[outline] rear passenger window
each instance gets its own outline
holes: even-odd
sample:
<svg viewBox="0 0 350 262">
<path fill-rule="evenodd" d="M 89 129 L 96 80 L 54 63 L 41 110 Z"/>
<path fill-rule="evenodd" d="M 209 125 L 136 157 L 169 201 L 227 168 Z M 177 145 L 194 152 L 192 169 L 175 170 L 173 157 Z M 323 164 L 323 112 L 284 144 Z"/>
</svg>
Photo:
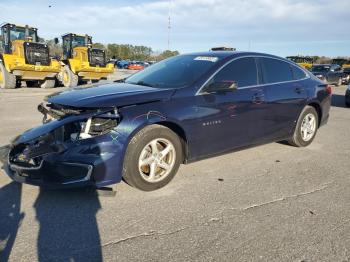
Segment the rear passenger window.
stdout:
<svg viewBox="0 0 350 262">
<path fill-rule="evenodd" d="M 300 80 L 305 78 L 306 77 L 306 73 L 301 69 L 295 66 L 291 65 L 292 71 L 293 71 L 294 79 L 296 80 Z"/>
<path fill-rule="evenodd" d="M 262 69 L 264 83 L 268 84 L 271 83 L 276 83 L 295 80 L 294 79 L 291 67 L 289 63 L 280 60 L 269 58 L 261 58 L 260 61 Z"/>
<path fill-rule="evenodd" d="M 243 87 L 257 85 L 257 69 L 255 59 L 251 57 L 246 58 L 240 58 L 231 62 L 222 69 L 210 80 L 208 84 L 215 83 L 231 82 L 235 82 L 238 88 Z"/>
</svg>

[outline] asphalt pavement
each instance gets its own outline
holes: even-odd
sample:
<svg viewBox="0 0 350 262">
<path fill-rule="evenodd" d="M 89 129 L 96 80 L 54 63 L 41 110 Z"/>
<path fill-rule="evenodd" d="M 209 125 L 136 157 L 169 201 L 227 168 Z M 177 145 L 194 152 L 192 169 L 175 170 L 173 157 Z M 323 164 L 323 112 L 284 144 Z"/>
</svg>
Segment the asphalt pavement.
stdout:
<svg viewBox="0 0 350 262">
<path fill-rule="evenodd" d="M 350 261 L 350 108 L 346 108 L 344 102 L 345 86 L 333 88 L 334 92 L 329 123 L 320 129 L 313 143 L 308 148 L 297 148 L 280 143 L 268 144 L 182 166 L 173 181 L 162 189 L 151 192 L 141 192 L 121 182 L 117 187 L 117 196 L 103 196 L 91 190 L 49 191 L 32 186 L 14 183 L 0 170 L 0 261 L 195 261 Z M 41 116 L 35 108 L 46 95 L 56 90 L 46 90 L 31 88 L 22 88 L 14 90 L 0 90 L 0 146 L 8 143 L 11 138 L 31 127 L 40 124 Z"/>
</svg>

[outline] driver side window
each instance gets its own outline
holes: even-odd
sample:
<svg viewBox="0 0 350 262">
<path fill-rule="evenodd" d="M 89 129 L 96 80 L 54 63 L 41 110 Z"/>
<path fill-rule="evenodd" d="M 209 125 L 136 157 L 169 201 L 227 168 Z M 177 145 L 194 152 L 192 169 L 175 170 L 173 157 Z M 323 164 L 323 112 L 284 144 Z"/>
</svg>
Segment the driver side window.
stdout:
<svg viewBox="0 0 350 262">
<path fill-rule="evenodd" d="M 246 57 L 244 58 L 240 58 L 231 62 L 219 71 L 206 85 L 203 90 L 205 92 L 215 92 L 215 89 L 222 89 L 222 86 L 228 86 L 235 85 L 238 89 L 244 87 L 258 85 L 257 77 L 258 73 L 257 72 L 257 68 L 255 60 L 253 57 Z"/>
</svg>

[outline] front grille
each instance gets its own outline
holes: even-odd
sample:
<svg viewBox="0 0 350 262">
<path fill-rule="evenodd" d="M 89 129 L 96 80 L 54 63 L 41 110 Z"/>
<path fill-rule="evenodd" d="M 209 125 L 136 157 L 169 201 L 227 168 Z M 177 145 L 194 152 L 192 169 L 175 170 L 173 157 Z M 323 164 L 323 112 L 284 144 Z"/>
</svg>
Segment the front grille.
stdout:
<svg viewBox="0 0 350 262">
<path fill-rule="evenodd" d="M 104 67 L 106 66 L 105 51 L 101 49 L 90 48 L 89 51 L 89 60 L 90 66 L 97 66 Z"/>
<path fill-rule="evenodd" d="M 24 48 L 26 64 L 41 65 L 48 66 L 50 65 L 49 50 L 48 46 L 44 44 L 28 42 L 24 42 Z"/>
</svg>

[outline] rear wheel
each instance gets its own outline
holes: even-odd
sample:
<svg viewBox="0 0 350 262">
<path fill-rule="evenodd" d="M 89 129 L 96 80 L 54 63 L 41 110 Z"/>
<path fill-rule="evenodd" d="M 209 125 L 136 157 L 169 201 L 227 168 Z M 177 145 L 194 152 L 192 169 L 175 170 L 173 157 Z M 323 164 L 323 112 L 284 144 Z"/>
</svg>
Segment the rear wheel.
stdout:
<svg viewBox="0 0 350 262">
<path fill-rule="evenodd" d="M 183 158 L 181 142 L 177 135 L 172 131 L 164 126 L 156 125 L 151 125 L 138 132 L 131 140 L 129 144 L 125 155 L 123 169 L 123 177 L 128 184 L 144 191 L 152 191 L 167 185 L 175 175 Z"/>
<path fill-rule="evenodd" d="M 41 83 L 40 87 L 43 88 L 54 88 L 55 86 L 55 80 L 53 79 L 47 79 Z"/>
<path fill-rule="evenodd" d="M 308 106 L 306 106 L 303 110 L 299 117 L 293 136 L 288 142 L 290 144 L 297 147 L 303 147 L 307 146 L 312 143 L 313 140 L 317 132 L 318 126 L 318 114 L 314 107 Z"/>
<path fill-rule="evenodd" d="M 65 87 L 76 87 L 78 84 L 79 77 L 71 71 L 68 65 L 65 65 L 62 70 L 61 75 L 62 73 L 61 80 L 62 82 Z"/>
<path fill-rule="evenodd" d="M 17 83 L 16 78 L 13 74 L 9 73 L 5 67 L 1 62 L 0 65 L 0 88 L 11 89 L 12 89 L 16 88 Z"/>
</svg>

